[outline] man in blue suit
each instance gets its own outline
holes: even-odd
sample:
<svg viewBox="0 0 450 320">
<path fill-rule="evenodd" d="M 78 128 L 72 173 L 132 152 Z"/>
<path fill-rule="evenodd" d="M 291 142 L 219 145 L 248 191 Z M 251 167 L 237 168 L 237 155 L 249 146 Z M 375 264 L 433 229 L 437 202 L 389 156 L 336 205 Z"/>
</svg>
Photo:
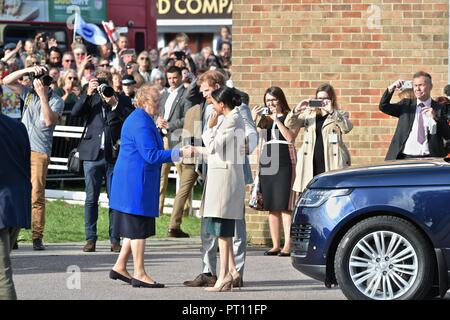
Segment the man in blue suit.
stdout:
<svg viewBox="0 0 450 320">
<path fill-rule="evenodd" d="M 10 251 L 18 236 L 20 228 L 31 228 L 31 152 L 29 139 L 26 129 L 24 125 L 13 120 L 4 115 L 0 114 L 0 149 L 2 152 L 0 159 L 0 300 L 12 299 L 16 299 L 16 295 L 12 275 L 10 256 Z"/>
</svg>

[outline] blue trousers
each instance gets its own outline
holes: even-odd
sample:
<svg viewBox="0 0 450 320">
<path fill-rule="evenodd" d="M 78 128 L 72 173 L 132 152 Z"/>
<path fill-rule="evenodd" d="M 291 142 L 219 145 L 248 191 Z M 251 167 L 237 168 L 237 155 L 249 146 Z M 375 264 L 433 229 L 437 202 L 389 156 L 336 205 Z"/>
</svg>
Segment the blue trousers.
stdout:
<svg viewBox="0 0 450 320">
<path fill-rule="evenodd" d="M 84 161 L 83 163 L 86 189 L 85 212 L 85 224 L 86 240 L 96 241 L 97 239 L 98 202 L 103 179 L 106 180 L 107 193 L 109 198 L 110 186 L 110 180 L 114 169 L 114 165 L 109 163 L 105 160 L 103 152 L 101 152 L 99 158 L 95 161 Z M 120 243 L 120 239 L 114 238 L 112 236 L 113 225 L 114 221 L 110 209 L 109 216 L 109 235 L 111 243 Z"/>
</svg>

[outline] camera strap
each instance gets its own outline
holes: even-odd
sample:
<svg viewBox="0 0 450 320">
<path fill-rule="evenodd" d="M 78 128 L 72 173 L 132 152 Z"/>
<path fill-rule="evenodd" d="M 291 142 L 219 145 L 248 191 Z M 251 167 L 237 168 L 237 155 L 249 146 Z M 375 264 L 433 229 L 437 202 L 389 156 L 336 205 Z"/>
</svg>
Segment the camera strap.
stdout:
<svg viewBox="0 0 450 320">
<path fill-rule="evenodd" d="M 28 92 L 28 93 L 25 99 L 24 104 L 24 111 L 28 108 L 32 99 L 33 95 L 31 92 Z"/>
</svg>

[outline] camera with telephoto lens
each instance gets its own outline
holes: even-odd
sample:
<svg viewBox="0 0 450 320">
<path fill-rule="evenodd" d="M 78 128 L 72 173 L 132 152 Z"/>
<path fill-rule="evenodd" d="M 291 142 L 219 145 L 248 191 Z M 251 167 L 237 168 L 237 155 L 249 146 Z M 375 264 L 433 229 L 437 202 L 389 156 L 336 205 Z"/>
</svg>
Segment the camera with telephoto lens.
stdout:
<svg viewBox="0 0 450 320">
<path fill-rule="evenodd" d="M 113 88 L 108 84 L 108 80 L 105 78 L 98 78 L 97 80 L 99 84 L 99 85 L 97 88 L 97 90 L 101 97 L 104 97 L 111 98 L 114 94 L 115 93 Z"/>
<path fill-rule="evenodd" d="M 28 74 L 31 81 L 32 84 L 36 78 L 37 79 L 41 80 L 43 85 L 48 87 L 49 86 L 50 86 L 53 81 L 53 79 L 52 77 L 48 75 L 48 68 L 44 66 L 44 71 L 43 69 L 42 73 L 36 74 L 35 72 L 31 72 Z"/>
</svg>

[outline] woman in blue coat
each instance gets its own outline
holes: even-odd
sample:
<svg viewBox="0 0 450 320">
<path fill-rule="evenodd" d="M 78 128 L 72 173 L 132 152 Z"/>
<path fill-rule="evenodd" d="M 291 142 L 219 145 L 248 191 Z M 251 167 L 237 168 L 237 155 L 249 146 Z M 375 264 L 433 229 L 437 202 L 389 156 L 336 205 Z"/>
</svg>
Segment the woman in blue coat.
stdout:
<svg viewBox="0 0 450 320">
<path fill-rule="evenodd" d="M 115 221 L 113 231 L 114 237 L 123 237 L 123 245 L 116 263 L 110 273 L 110 279 L 118 279 L 131 284 L 136 287 L 161 288 L 165 285 L 155 282 L 146 272 L 144 266 L 145 239 L 155 234 L 155 218 L 159 216 L 159 194 L 161 165 L 164 163 L 177 162 L 181 156 L 189 157 L 193 155 L 193 147 L 189 146 L 181 149 L 164 150 L 162 139 L 157 129 L 152 117 L 159 114 L 159 106 L 161 98 L 159 91 L 155 86 L 145 85 L 138 90 L 136 95 L 137 109 L 128 117 L 123 126 L 121 136 L 121 149 L 115 166 L 111 184 L 110 206 Z M 126 268 L 128 260 L 131 254 L 133 255 L 134 267 L 134 275 L 132 278 Z"/>
</svg>

